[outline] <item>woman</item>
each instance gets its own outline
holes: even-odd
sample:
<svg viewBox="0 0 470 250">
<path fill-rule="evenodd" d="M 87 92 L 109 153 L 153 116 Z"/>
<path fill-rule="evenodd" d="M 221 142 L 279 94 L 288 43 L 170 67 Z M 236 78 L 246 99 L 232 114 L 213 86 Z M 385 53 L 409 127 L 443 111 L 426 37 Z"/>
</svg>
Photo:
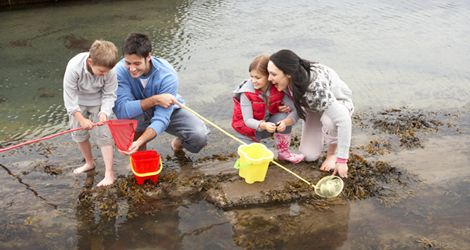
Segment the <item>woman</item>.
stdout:
<svg viewBox="0 0 470 250">
<path fill-rule="evenodd" d="M 304 119 L 300 150 L 305 156 L 305 161 L 313 161 L 319 158 L 323 147 L 323 139 L 328 143 L 327 156 L 320 169 L 325 171 L 334 170 L 333 175 L 337 173 L 343 178 L 347 177 L 349 150 L 352 130 L 351 117 L 354 107 L 351 97 L 352 92 L 333 70 L 327 66 L 302 59 L 291 50 L 281 50 L 272 55 L 268 64 L 269 79 L 279 91 L 285 91 L 293 101 L 298 118 Z"/>
</svg>

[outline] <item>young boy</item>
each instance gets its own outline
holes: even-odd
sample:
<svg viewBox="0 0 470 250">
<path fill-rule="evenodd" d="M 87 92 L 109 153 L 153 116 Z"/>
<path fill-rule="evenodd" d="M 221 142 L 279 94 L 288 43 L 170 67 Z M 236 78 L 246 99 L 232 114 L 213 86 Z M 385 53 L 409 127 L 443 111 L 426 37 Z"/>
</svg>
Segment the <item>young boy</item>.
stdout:
<svg viewBox="0 0 470 250">
<path fill-rule="evenodd" d="M 73 129 L 81 127 L 84 129 L 72 132 L 72 137 L 73 141 L 77 142 L 82 153 L 86 161 L 85 165 L 72 171 L 77 174 L 93 169 L 95 165 L 89 140 L 90 136 L 90 132 L 95 122 L 98 126 L 94 129 L 96 136 L 96 142 L 100 146 L 106 169 L 105 174 L 105 178 L 97 184 L 98 187 L 111 185 L 115 179 L 113 169 L 113 139 L 108 126 L 105 122 L 111 114 L 116 99 L 117 79 L 115 69 L 113 69 L 117 62 L 117 49 L 113 43 L 101 40 L 96 40 L 92 45 L 89 51 L 78 54 L 69 61 L 66 68 L 63 84 L 64 94 L 64 102 L 69 118 L 70 127 Z"/>
</svg>

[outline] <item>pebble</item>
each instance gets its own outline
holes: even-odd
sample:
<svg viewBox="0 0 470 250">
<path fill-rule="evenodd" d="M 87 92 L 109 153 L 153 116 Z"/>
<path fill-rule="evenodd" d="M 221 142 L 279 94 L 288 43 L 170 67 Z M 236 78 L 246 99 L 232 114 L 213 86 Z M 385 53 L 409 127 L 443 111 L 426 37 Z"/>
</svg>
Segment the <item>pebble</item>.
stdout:
<svg viewBox="0 0 470 250">
<path fill-rule="evenodd" d="M 296 203 L 291 203 L 290 206 L 290 216 L 299 216 L 300 214 L 299 209 L 299 205 Z"/>
</svg>

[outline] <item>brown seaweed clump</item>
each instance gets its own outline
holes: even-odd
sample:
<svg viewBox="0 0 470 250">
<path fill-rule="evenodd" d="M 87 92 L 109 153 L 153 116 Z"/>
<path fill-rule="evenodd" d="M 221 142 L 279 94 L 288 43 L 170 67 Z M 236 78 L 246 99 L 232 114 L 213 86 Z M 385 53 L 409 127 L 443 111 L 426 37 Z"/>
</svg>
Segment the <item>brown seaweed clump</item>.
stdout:
<svg viewBox="0 0 470 250">
<path fill-rule="evenodd" d="M 358 200 L 373 197 L 377 197 L 388 205 L 398 202 L 401 199 L 413 197 L 413 188 L 417 188 L 422 181 L 415 174 L 409 173 L 402 169 L 397 168 L 386 162 L 381 161 L 373 162 L 369 162 L 359 155 L 351 154 L 351 157 L 348 162 L 348 165 L 351 170 L 349 172 L 348 177 L 345 181 L 345 186 L 342 193 L 345 198 L 352 200 Z"/>
<path fill-rule="evenodd" d="M 344 188 L 340 196 L 348 200 L 359 200 L 374 197 L 378 197 L 386 206 L 391 206 L 400 200 L 412 197 L 414 188 L 418 188 L 422 181 L 415 175 L 393 166 L 386 162 L 381 161 L 373 162 L 369 162 L 359 155 L 352 154 L 348 162 L 349 169 L 348 178 L 343 179 L 345 183 Z M 300 181 L 285 182 L 285 187 L 281 190 L 274 190 L 262 191 L 265 200 L 264 203 L 285 203 L 294 200 L 303 200 L 312 205 L 319 210 L 327 210 L 330 206 L 337 203 L 338 199 L 324 199 L 315 194 L 314 190 Z M 322 177 L 328 175 L 328 173 L 323 173 Z"/>
<path fill-rule="evenodd" d="M 454 249 L 447 244 L 440 242 L 432 240 L 430 240 L 426 238 L 422 238 L 422 239 L 415 241 L 424 247 L 424 249 L 433 249 L 438 250 L 436 249 L 443 250 L 449 250 Z"/>
<path fill-rule="evenodd" d="M 399 138 L 400 146 L 408 149 L 420 147 L 423 148 L 422 142 L 418 137 L 417 132 L 434 131 L 438 131 L 440 126 L 445 124 L 437 119 L 438 113 L 436 112 L 427 112 L 420 110 L 409 109 L 406 106 L 398 109 L 393 108 L 381 110 L 377 114 L 357 113 L 353 116 L 355 126 L 362 130 L 366 128 L 371 128 L 380 132 L 391 135 L 395 135 Z"/>
</svg>

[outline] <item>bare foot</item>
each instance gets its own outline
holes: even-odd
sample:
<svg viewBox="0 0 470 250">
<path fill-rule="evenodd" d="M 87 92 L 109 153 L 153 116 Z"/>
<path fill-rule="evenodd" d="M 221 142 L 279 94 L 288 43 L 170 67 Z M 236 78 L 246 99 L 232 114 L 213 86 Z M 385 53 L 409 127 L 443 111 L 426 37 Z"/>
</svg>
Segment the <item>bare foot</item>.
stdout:
<svg viewBox="0 0 470 250">
<path fill-rule="evenodd" d="M 173 139 L 171 143 L 171 148 L 175 151 L 182 151 L 183 149 L 182 142 L 181 138 L 177 137 Z"/>
<path fill-rule="evenodd" d="M 328 171 L 333 170 L 335 169 L 337 157 L 336 158 L 336 154 L 334 155 L 327 155 L 326 159 L 325 160 L 322 164 L 320 168 L 320 170 Z"/>
<path fill-rule="evenodd" d="M 97 187 L 106 186 L 112 185 L 115 180 L 114 175 L 110 176 L 105 176 L 105 177 L 102 181 L 97 184 Z"/>
<path fill-rule="evenodd" d="M 77 168 L 74 171 L 73 169 L 73 173 L 78 174 L 85 172 L 94 168 L 95 168 L 95 165 L 93 164 L 89 164 L 87 163 L 81 167 Z"/>
</svg>

